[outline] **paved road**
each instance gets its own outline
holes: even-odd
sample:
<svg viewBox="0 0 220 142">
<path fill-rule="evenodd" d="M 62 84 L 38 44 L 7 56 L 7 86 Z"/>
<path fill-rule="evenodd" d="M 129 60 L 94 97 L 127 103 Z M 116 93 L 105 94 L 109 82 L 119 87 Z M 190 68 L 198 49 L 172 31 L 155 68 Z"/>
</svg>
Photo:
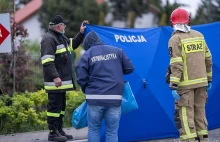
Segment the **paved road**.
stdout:
<svg viewBox="0 0 220 142">
<path fill-rule="evenodd" d="M 31 132 L 15 134 L 5 135 L 0 135 L 0 142 L 48 142 L 47 139 L 48 131 L 39 131 L 37 132 Z M 74 135 L 73 136 L 73 140 L 68 142 L 87 142 L 87 133 L 88 129 L 86 128 L 78 130 L 77 130 L 73 128 L 69 128 L 65 129 L 66 133 Z M 209 142 L 220 142 L 220 129 L 214 129 L 216 130 L 209 131 Z M 179 140 L 177 139 L 163 139 L 159 140 L 155 140 L 141 141 L 142 142 L 174 142 L 174 140 Z"/>
</svg>

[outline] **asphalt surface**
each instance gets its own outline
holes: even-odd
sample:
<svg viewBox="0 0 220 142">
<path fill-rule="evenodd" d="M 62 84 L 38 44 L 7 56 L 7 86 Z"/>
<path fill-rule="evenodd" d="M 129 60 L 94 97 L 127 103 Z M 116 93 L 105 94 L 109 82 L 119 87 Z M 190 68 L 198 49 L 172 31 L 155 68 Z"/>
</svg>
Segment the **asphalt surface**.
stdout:
<svg viewBox="0 0 220 142">
<path fill-rule="evenodd" d="M 48 131 L 38 131 L 34 132 L 20 133 L 15 134 L 5 135 L 0 135 L 0 142 L 47 142 Z M 77 130 L 73 128 L 67 128 L 65 129 L 64 129 L 67 134 L 69 134 L 73 135 L 73 140 L 67 142 L 87 142 L 87 133 L 88 129 L 86 128 L 81 129 Z M 220 142 L 220 129 L 217 129 L 209 131 L 209 142 Z M 140 141 L 143 142 L 177 142 L 178 140 L 179 139 L 175 139 L 169 138 L 171 139 L 166 139 L 154 140 Z"/>
</svg>

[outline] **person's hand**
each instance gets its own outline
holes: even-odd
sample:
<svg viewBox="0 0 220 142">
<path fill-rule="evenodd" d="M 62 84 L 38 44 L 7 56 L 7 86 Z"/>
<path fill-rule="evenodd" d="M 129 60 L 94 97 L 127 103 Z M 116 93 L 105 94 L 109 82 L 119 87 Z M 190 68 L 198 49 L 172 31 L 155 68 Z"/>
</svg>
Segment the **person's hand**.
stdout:
<svg viewBox="0 0 220 142">
<path fill-rule="evenodd" d="M 62 82 L 60 78 L 58 77 L 52 80 L 54 81 L 56 87 L 58 88 L 58 87 L 62 86 Z"/>
<path fill-rule="evenodd" d="M 175 100 L 180 100 L 180 97 L 176 90 L 172 90 L 172 94 Z"/>
<path fill-rule="evenodd" d="M 81 25 L 80 30 L 80 31 L 83 35 L 86 27 L 86 26 L 83 25 L 85 24 L 89 24 L 89 21 L 85 20 L 84 20 Z"/>
<path fill-rule="evenodd" d="M 211 82 L 207 84 L 209 85 L 206 87 L 207 91 L 211 89 L 212 87 L 212 83 Z"/>
</svg>

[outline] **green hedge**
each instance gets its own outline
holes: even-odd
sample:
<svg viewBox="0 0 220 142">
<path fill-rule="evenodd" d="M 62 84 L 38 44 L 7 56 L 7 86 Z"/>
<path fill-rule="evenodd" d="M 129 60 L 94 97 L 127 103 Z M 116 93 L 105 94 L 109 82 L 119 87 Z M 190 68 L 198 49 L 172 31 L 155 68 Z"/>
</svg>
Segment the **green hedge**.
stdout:
<svg viewBox="0 0 220 142">
<path fill-rule="evenodd" d="M 23 132 L 42 130 L 48 129 L 47 128 L 47 123 L 46 110 L 48 101 L 48 97 L 44 90 L 40 90 L 37 92 L 31 93 L 27 92 L 19 94 L 14 94 L 12 98 L 7 95 L 0 96 L 0 134 L 18 133 Z M 71 127 L 71 119 L 73 110 L 79 106 L 85 99 L 85 95 L 81 92 L 77 92 L 71 91 L 67 93 L 67 104 L 64 121 L 64 127 Z"/>
</svg>

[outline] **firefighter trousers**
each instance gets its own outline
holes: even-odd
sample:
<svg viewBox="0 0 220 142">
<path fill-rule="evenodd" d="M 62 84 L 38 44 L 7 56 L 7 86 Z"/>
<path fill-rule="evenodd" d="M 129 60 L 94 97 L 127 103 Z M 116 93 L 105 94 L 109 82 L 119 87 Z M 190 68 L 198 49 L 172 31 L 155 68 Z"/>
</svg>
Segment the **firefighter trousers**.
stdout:
<svg viewBox="0 0 220 142">
<path fill-rule="evenodd" d="M 66 103 L 66 93 L 64 92 L 62 93 L 48 93 L 48 100 L 47 115 L 47 119 L 48 127 L 50 131 L 54 131 L 58 130 L 58 128 L 61 124 L 61 127 L 63 122 L 62 119 L 65 113 Z"/>
<path fill-rule="evenodd" d="M 208 137 L 208 133 L 207 126 L 208 124 L 206 119 L 205 110 L 205 105 L 207 101 L 208 95 L 207 97 L 207 92 L 205 87 L 200 87 L 202 88 L 197 88 L 186 90 L 178 90 L 178 94 L 180 95 L 180 100 L 176 101 L 175 104 L 175 122 L 180 134 L 180 138 L 182 141 L 194 139 L 199 137 L 200 141 L 203 142 L 207 141 Z"/>
</svg>

